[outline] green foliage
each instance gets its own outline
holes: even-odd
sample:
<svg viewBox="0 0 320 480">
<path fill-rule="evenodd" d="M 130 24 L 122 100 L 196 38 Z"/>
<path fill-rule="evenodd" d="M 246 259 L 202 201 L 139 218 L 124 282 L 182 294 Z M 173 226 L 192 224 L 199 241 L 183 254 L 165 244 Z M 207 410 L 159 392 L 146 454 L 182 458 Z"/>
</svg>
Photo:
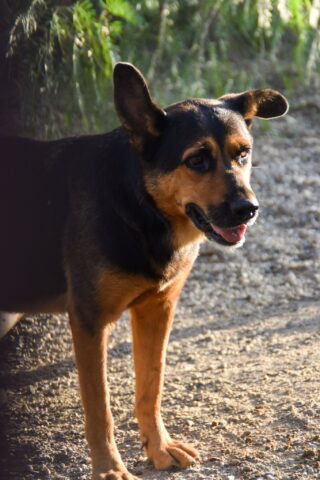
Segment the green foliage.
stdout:
<svg viewBox="0 0 320 480">
<path fill-rule="evenodd" d="M 21 2 L 11 30 L 8 53 L 19 67 L 24 108 L 23 115 L 30 129 L 42 135 L 53 136 L 68 132 L 91 131 L 104 131 L 114 125 L 111 78 L 113 65 L 118 60 L 132 61 L 143 70 L 152 85 L 152 91 L 164 104 L 191 96 L 217 96 L 229 91 L 270 84 L 281 88 L 292 89 L 298 84 L 311 85 L 318 81 L 320 62 L 319 1 L 314 0 L 143 0 L 136 2 L 126 0 L 26 0 Z"/>
</svg>

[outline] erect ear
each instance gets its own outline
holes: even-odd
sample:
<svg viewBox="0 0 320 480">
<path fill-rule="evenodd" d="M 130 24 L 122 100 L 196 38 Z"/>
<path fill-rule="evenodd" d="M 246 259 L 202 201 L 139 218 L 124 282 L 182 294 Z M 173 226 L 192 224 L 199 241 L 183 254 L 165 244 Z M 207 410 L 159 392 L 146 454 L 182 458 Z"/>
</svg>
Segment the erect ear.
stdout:
<svg viewBox="0 0 320 480">
<path fill-rule="evenodd" d="M 261 89 L 257 90 L 252 90 L 237 94 L 225 95 L 219 99 L 227 103 L 228 107 L 240 113 L 246 121 L 250 121 L 255 116 L 268 119 L 281 116 L 287 113 L 289 106 L 288 102 L 285 97 L 276 90 L 268 89 Z"/>
<path fill-rule="evenodd" d="M 141 73 L 131 63 L 120 62 L 115 65 L 114 72 L 114 101 L 117 112 L 123 126 L 130 132 L 132 141 L 138 150 L 143 151 L 146 143 L 152 139 L 158 137 L 163 129 L 166 113 L 158 106 L 153 102 L 145 80 Z"/>
</svg>

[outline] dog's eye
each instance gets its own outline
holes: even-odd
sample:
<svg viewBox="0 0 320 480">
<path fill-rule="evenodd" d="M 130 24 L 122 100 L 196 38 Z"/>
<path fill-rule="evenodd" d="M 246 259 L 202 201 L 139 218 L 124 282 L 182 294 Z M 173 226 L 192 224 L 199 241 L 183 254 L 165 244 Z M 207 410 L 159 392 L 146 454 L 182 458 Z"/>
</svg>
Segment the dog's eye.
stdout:
<svg viewBox="0 0 320 480">
<path fill-rule="evenodd" d="M 201 173 L 204 172 L 208 171 L 210 167 L 210 157 L 209 153 L 205 150 L 204 150 L 202 151 L 201 151 L 196 154 L 189 157 L 185 160 L 185 164 L 188 168 L 196 171 Z"/>
<path fill-rule="evenodd" d="M 236 158 L 238 165 L 243 166 L 247 164 L 251 150 L 250 148 L 245 148 L 241 150 Z"/>
</svg>

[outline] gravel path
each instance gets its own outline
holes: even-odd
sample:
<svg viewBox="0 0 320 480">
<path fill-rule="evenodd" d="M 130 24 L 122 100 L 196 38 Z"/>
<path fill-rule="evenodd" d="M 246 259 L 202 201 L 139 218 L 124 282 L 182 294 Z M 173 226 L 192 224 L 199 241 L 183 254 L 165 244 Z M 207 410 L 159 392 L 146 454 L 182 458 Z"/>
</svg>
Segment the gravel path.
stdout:
<svg viewBox="0 0 320 480">
<path fill-rule="evenodd" d="M 259 166 L 254 169 L 252 183 L 261 204 L 261 214 L 255 226 L 248 232 L 246 246 L 232 254 L 219 251 L 211 244 L 205 245 L 183 293 L 169 347 L 163 410 L 167 426 L 174 435 L 190 440 L 202 452 L 202 463 L 186 471 L 155 472 L 145 458 L 138 439 L 137 424 L 133 417 L 133 389 L 130 333 L 126 316 L 118 322 L 111 340 L 109 365 L 112 400 L 119 448 L 130 469 L 145 480 L 195 480 L 200 479 L 233 480 L 315 480 L 320 478 L 320 300 L 318 295 L 320 275 L 320 144 L 319 131 L 320 97 L 313 97 L 293 106 L 291 115 L 273 123 L 270 129 L 260 128 L 255 155 Z M 1 413 L 1 449 L 0 478 L 5 480 L 88 479 L 90 470 L 87 448 L 83 433 L 83 419 L 68 323 L 64 316 L 40 316 L 25 319 L 0 343 L 1 379 L 0 399 Z"/>
</svg>

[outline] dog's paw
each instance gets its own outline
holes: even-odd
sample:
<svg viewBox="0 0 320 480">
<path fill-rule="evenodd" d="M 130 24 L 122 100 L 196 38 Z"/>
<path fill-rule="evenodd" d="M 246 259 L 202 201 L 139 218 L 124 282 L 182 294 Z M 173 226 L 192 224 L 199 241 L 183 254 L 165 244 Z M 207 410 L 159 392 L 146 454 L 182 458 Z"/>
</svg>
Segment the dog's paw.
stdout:
<svg viewBox="0 0 320 480">
<path fill-rule="evenodd" d="M 113 470 L 113 469 L 103 473 L 101 473 L 97 475 L 93 475 L 92 480 L 140 480 L 139 478 L 131 474 L 126 470 Z"/>
<path fill-rule="evenodd" d="M 186 468 L 200 459 L 200 454 L 196 449 L 189 445 L 179 441 L 170 439 L 169 441 L 164 444 L 158 449 L 147 448 L 147 454 L 149 459 L 153 462 L 156 469 L 161 470 L 166 470 L 175 467 L 182 468 L 182 469 Z"/>
</svg>

